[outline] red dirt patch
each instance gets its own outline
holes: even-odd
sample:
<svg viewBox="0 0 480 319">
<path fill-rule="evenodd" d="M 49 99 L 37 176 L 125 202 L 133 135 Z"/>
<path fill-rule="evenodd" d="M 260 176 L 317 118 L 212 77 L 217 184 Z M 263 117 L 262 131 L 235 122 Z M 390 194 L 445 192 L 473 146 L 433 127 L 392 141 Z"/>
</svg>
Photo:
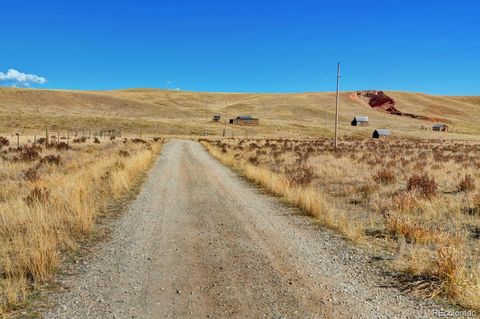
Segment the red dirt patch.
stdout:
<svg viewBox="0 0 480 319">
<path fill-rule="evenodd" d="M 426 116 L 403 112 L 396 108 L 394 99 L 386 94 L 382 91 L 372 90 L 367 90 L 365 91 L 357 91 L 356 94 L 350 94 L 350 97 L 355 100 L 360 100 L 365 102 L 371 107 L 377 110 L 389 113 L 390 114 L 409 117 L 417 119 L 430 121 L 435 122 L 439 122 L 450 123 L 450 121 L 445 119 Z"/>
</svg>

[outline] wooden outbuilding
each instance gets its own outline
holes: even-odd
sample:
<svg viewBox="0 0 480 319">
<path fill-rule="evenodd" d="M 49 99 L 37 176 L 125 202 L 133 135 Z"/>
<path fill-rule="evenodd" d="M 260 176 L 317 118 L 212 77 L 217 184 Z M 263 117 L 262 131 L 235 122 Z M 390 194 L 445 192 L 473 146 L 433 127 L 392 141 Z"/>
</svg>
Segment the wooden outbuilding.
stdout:
<svg viewBox="0 0 480 319">
<path fill-rule="evenodd" d="M 351 121 L 351 125 L 354 126 L 367 126 L 369 125 L 369 121 L 368 116 L 355 116 L 353 120 Z"/>
<path fill-rule="evenodd" d="M 259 119 L 251 117 L 252 116 L 239 116 L 234 119 L 230 119 L 230 123 L 232 124 L 243 125 L 259 125 Z"/>
<path fill-rule="evenodd" d="M 377 129 L 373 132 L 372 137 L 373 138 L 386 138 L 390 136 L 391 134 L 389 130 L 387 129 Z"/>
<path fill-rule="evenodd" d="M 444 132 L 448 131 L 448 125 L 440 123 L 439 123 L 432 125 L 432 130 L 437 131 L 446 131 Z"/>
</svg>

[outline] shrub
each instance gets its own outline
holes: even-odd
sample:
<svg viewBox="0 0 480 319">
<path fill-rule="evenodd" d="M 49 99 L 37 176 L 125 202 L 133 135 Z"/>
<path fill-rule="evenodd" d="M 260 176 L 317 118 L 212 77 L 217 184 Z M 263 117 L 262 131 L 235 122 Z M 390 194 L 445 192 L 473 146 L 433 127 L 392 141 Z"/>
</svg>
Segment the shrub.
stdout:
<svg viewBox="0 0 480 319">
<path fill-rule="evenodd" d="M 435 196 L 437 191 L 438 185 L 435 180 L 426 173 L 422 174 L 424 175 L 414 174 L 408 179 L 407 186 L 407 190 L 412 191 L 418 191 L 422 196 L 427 198 L 431 198 Z"/>
<path fill-rule="evenodd" d="M 27 162 L 34 161 L 39 158 L 39 154 L 35 147 L 26 147 L 21 153 L 19 159 L 21 161 Z"/>
<path fill-rule="evenodd" d="M 54 144 L 55 149 L 60 150 L 67 150 L 71 149 L 69 145 L 67 143 L 63 142 L 58 142 L 60 143 Z"/>
<path fill-rule="evenodd" d="M 32 206 L 37 202 L 45 202 L 48 200 L 49 196 L 50 195 L 48 191 L 45 187 L 41 188 L 37 186 L 36 186 L 24 200 L 28 205 Z"/>
<path fill-rule="evenodd" d="M 100 140 L 96 137 L 95 137 L 93 142 L 96 144 L 100 144 Z"/>
<path fill-rule="evenodd" d="M 257 165 L 259 164 L 259 160 L 257 156 L 252 156 L 248 158 L 248 162 L 253 165 Z"/>
<path fill-rule="evenodd" d="M 251 151 L 257 149 L 259 147 L 257 143 L 253 142 L 249 145 L 248 146 L 248 150 Z"/>
<path fill-rule="evenodd" d="M 443 287 L 446 292 L 449 296 L 454 297 L 461 293 L 461 282 L 464 275 L 466 258 L 465 254 L 458 250 L 454 247 L 441 247 L 437 249 L 436 268 L 436 274 L 443 282 Z"/>
<path fill-rule="evenodd" d="M 0 136 L 0 148 L 2 148 L 4 146 L 9 146 L 9 140 L 4 137 Z"/>
<path fill-rule="evenodd" d="M 457 191 L 462 192 L 466 192 L 475 190 L 475 181 L 473 177 L 471 175 L 467 174 L 462 178 L 462 179 L 457 186 Z"/>
<path fill-rule="evenodd" d="M 299 167 L 285 168 L 285 176 L 287 177 L 288 183 L 292 186 L 306 186 L 310 185 L 314 177 L 314 175 L 313 168 L 309 166 L 303 166 Z"/>
<path fill-rule="evenodd" d="M 85 136 L 81 136 L 83 137 L 75 138 L 73 141 L 73 143 L 85 143 L 87 139 Z"/>
<path fill-rule="evenodd" d="M 47 155 L 41 159 L 40 164 L 46 164 L 44 163 L 58 165 L 60 164 L 60 155 Z"/>
<path fill-rule="evenodd" d="M 120 150 L 119 153 L 120 156 L 123 157 L 127 157 L 131 154 L 126 150 Z"/>
<path fill-rule="evenodd" d="M 37 170 L 37 167 L 32 167 L 28 169 L 24 172 L 24 179 L 28 181 L 37 181 L 39 178 Z"/>
<path fill-rule="evenodd" d="M 388 184 L 392 184 L 396 181 L 396 177 L 394 173 L 390 170 L 386 169 L 385 169 L 378 171 L 373 177 L 373 178 L 376 182 L 381 183 L 386 185 Z"/>
<path fill-rule="evenodd" d="M 139 138 L 132 139 L 132 142 L 135 143 L 145 144 L 148 143 L 144 140 Z"/>
</svg>

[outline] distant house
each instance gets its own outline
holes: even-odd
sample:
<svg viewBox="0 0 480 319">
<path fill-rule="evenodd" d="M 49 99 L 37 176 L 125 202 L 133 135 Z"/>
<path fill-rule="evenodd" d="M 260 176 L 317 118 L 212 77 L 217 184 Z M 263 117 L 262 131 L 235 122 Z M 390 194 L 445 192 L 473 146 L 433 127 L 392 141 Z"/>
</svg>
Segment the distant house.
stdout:
<svg viewBox="0 0 480 319">
<path fill-rule="evenodd" d="M 239 116 L 234 119 L 230 119 L 230 121 L 228 121 L 232 124 L 243 125 L 259 125 L 259 119 L 251 117 L 252 116 Z"/>
<path fill-rule="evenodd" d="M 353 120 L 351 121 L 351 125 L 354 126 L 367 126 L 369 125 L 369 121 L 368 116 L 355 116 Z"/>
<path fill-rule="evenodd" d="M 448 125 L 440 123 L 439 123 L 432 125 L 432 130 L 437 131 L 448 131 Z"/>
<path fill-rule="evenodd" d="M 376 129 L 373 133 L 372 137 L 375 138 L 386 138 L 390 136 L 391 134 L 389 130 L 387 129 Z"/>
<path fill-rule="evenodd" d="M 214 115 L 213 118 L 213 122 L 219 122 L 221 118 L 221 115 Z"/>
</svg>

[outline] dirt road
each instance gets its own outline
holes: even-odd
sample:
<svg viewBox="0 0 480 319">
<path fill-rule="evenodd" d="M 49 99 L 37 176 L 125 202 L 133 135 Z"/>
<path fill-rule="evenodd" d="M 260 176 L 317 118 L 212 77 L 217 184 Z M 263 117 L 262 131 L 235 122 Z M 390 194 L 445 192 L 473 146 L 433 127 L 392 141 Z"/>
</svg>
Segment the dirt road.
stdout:
<svg viewBox="0 0 480 319">
<path fill-rule="evenodd" d="M 137 199 L 131 204 L 123 216 L 113 224 L 112 238 L 101 245 L 86 265 L 80 267 L 79 274 L 66 279 L 67 291 L 52 297 L 57 305 L 44 317 L 51 318 L 305 318 L 421 318 L 434 317 L 434 305 L 401 294 L 369 263 L 370 259 L 358 249 L 318 226 L 296 209 L 287 207 L 277 199 L 263 193 L 214 160 L 197 142 L 174 140 L 164 146 L 162 155 L 153 168 Z"/>
</svg>

